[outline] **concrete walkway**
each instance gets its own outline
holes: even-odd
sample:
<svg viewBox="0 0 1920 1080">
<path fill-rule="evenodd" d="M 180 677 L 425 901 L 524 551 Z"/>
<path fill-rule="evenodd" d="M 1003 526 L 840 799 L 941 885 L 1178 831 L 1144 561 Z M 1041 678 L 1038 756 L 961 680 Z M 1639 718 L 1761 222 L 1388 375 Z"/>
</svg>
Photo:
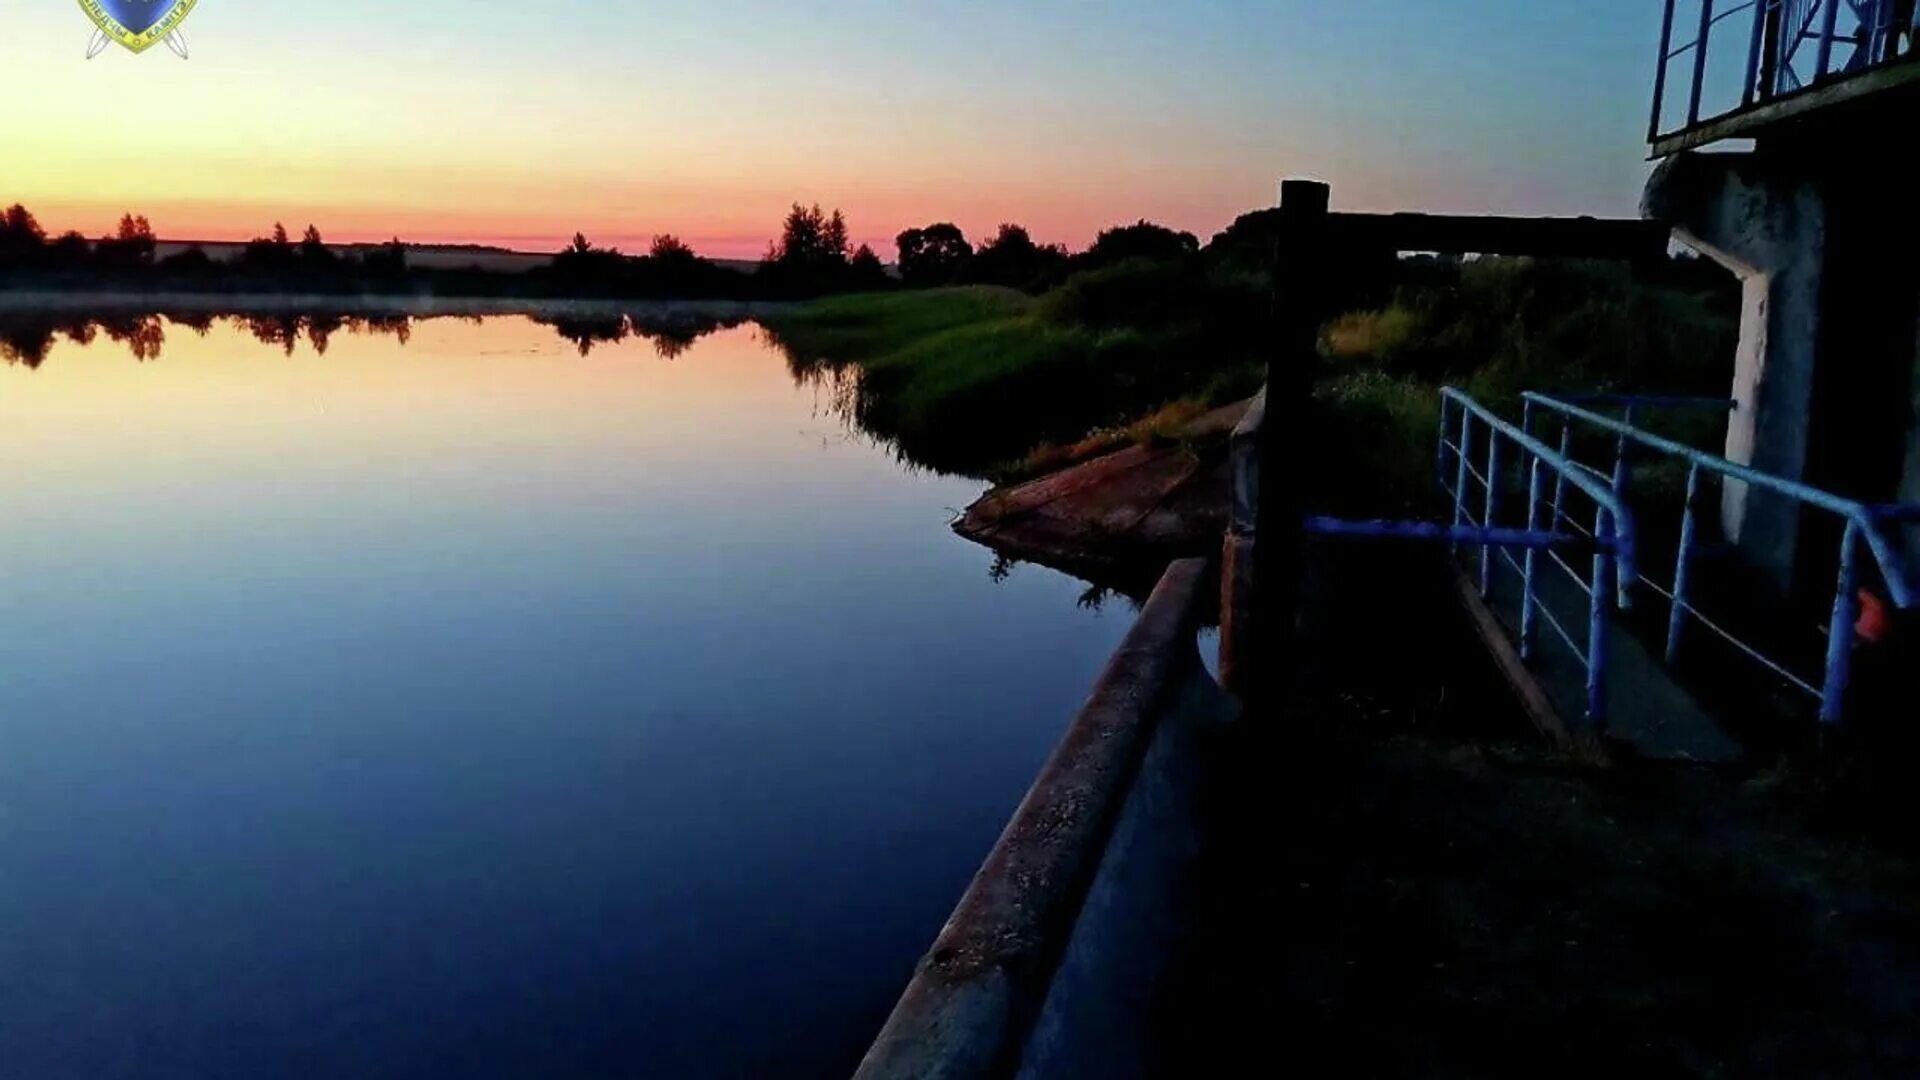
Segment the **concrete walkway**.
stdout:
<svg viewBox="0 0 1920 1080">
<path fill-rule="evenodd" d="M 1610 704 L 1607 737 L 1629 745 L 1639 756 L 1655 760 L 1726 764 L 1740 760 L 1744 752 L 1703 704 L 1679 682 L 1664 662 L 1663 645 L 1644 640 L 1615 618 L 1609 621 L 1610 664 L 1607 688 Z M 1591 729 L 1585 718 L 1587 710 L 1586 669 L 1579 657 L 1542 619 L 1531 668 L 1568 730 L 1577 734 Z M 1536 574 L 1542 603 L 1585 650 L 1587 643 L 1587 596 L 1564 571 L 1542 556 Z M 1523 579 L 1496 554 L 1489 605 L 1512 641 L 1517 641 L 1523 594 Z M 1661 602 L 1642 589 L 1640 603 Z M 1462 555 L 1477 573 L 1477 556 Z M 1568 560 L 1575 569 L 1584 569 L 1581 561 Z"/>
</svg>

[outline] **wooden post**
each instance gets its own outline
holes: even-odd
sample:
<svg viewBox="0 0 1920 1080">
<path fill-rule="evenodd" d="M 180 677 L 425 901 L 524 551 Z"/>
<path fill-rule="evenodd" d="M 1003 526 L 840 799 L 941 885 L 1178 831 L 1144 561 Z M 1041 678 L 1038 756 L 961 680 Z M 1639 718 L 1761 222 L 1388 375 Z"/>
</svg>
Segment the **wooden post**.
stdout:
<svg viewBox="0 0 1920 1080">
<path fill-rule="evenodd" d="M 1253 584 L 1255 621 L 1259 629 L 1260 670 L 1255 703 L 1270 707 L 1284 687 L 1294 628 L 1302 568 L 1304 507 L 1303 474 L 1310 456 L 1309 434 L 1319 329 L 1323 316 L 1320 291 L 1329 256 L 1325 244 L 1331 188 L 1324 183 L 1288 180 L 1281 186 L 1280 227 L 1275 267 L 1276 339 L 1268 361 L 1266 412 L 1262 442 Z"/>
</svg>

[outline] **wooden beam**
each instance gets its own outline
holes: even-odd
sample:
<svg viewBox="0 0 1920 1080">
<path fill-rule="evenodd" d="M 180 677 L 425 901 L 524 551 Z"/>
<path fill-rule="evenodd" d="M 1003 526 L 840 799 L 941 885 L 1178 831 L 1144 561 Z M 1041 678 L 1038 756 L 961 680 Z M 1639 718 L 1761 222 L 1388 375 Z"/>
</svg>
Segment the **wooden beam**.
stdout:
<svg viewBox="0 0 1920 1080">
<path fill-rule="evenodd" d="M 1530 218 L 1487 216 L 1447 216 L 1409 213 L 1387 214 L 1329 214 L 1329 231 L 1335 244 L 1394 251 L 1603 259 L 1650 260 L 1666 256 L 1672 229 L 1666 224 L 1633 219 L 1561 218 Z"/>
</svg>

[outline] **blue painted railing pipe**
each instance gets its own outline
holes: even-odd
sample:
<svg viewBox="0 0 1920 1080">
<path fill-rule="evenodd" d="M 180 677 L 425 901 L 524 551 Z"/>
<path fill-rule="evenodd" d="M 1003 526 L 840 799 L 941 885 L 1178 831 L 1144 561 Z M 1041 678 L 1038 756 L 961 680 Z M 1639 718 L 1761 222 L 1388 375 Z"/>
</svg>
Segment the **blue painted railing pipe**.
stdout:
<svg viewBox="0 0 1920 1080">
<path fill-rule="evenodd" d="M 1841 545 L 1836 595 L 1828 641 L 1825 679 L 1823 685 L 1819 720 L 1826 725 L 1838 725 L 1843 718 L 1846 692 L 1850 680 L 1853 643 L 1859 604 L 1857 596 L 1857 553 L 1861 527 L 1849 521 Z"/>
<path fill-rule="evenodd" d="M 1503 436 L 1516 443 L 1526 452 L 1556 470 L 1564 481 L 1571 484 L 1592 500 L 1609 523 L 1618 571 L 1616 586 L 1617 604 L 1622 610 L 1631 607 L 1631 583 L 1638 578 L 1635 520 L 1630 509 L 1615 496 L 1609 485 L 1586 473 L 1566 455 L 1550 448 L 1455 388 L 1447 387 L 1441 393 L 1462 409 L 1467 423 L 1477 417 L 1497 436 Z M 1464 490 L 1464 480 L 1456 493 Z"/>
<path fill-rule="evenodd" d="M 1471 410 L 1463 408 L 1461 414 L 1461 423 L 1459 441 L 1455 449 L 1458 457 L 1458 466 L 1454 491 L 1455 502 L 1453 524 L 1461 527 L 1466 521 L 1465 501 L 1470 470 L 1469 455 L 1470 451 L 1473 414 Z"/>
<path fill-rule="evenodd" d="M 1833 52 L 1836 36 L 1838 14 L 1843 0 L 1826 0 L 1823 25 L 1819 37 L 1815 79 L 1823 79 L 1830 73 Z"/>
<path fill-rule="evenodd" d="M 1537 577 L 1539 548 L 1528 547 L 1525 555 L 1523 577 L 1523 600 L 1522 604 L 1519 649 L 1523 661 L 1532 659 L 1537 631 L 1538 614 L 1535 609 L 1537 602 Z M 1543 485 L 1542 463 L 1536 459 L 1530 467 L 1527 527 L 1530 532 L 1538 528 Z"/>
<path fill-rule="evenodd" d="M 1687 616 L 1691 582 L 1691 567 L 1697 544 L 1698 525 L 1697 520 L 1700 480 L 1700 467 L 1696 465 L 1690 467 L 1686 490 L 1685 505 L 1680 534 L 1666 646 L 1666 660 L 1669 665 L 1676 663 Z"/>
<path fill-rule="evenodd" d="M 1596 510 L 1594 534 L 1598 546 L 1593 557 L 1587 657 L 1587 718 L 1603 732 L 1607 726 L 1607 675 L 1610 652 L 1608 611 L 1604 600 L 1613 584 L 1609 576 L 1615 571 L 1614 557 L 1607 552 L 1611 528 L 1607 511 L 1603 507 Z"/>
<path fill-rule="evenodd" d="M 1800 482 L 1777 477 L 1657 435 L 1624 424 L 1619 421 L 1544 394 L 1528 391 L 1523 398 L 1599 429 L 1626 436 L 1641 445 L 1698 466 L 1708 471 L 1761 488 L 1839 515 L 1857 529 L 1857 536 L 1874 556 L 1896 606 L 1904 609 L 1914 607 L 1917 598 L 1900 558 L 1877 526 L 1877 520 L 1886 516 L 1865 504 L 1848 500 Z"/>
<path fill-rule="evenodd" d="M 1493 529 L 1498 519 L 1501 486 L 1500 455 L 1501 440 L 1495 437 L 1489 439 L 1486 494 L 1482 524 Z M 1482 598 L 1490 596 L 1493 548 L 1483 544 L 1480 548 L 1479 588 Z"/>
<path fill-rule="evenodd" d="M 1352 520 L 1328 517 L 1308 518 L 1304 526 L 1310 535 L 1353 540 L 1447 542 L 1462 544 L 1529 549 L 1565 548 L 1581 551 L 1614 549 L 1611 541 L 1599 543 L 1577 534 L 1548 532 L 1504 527 L 1487 527 L 1474 524 L 1448 525 L 1414 521 Z"/>
<path fill-rule="evenodd" d="M 1698 124 L 1700 117 L 1711 31 L 1714 24 L 1714 0 L 1701 0 L 1698 33 L 1694 46 L 1694 65 L 1691 81 L 1688 116 L 1689 125 Z"/>
<path fill-rule="evenodd" d="M 1650 142 L 1657 139 L 1662 129 L 1662 114 L 1670 61 L 1676 0 L 1666 0 L 1660 37 L 1659 60 L 1656 69 L 1653 103 L 1648 136 Z"/>
<path fill-rule="evenodd" d="M 1553 511 L 1551 527 L 1556 530 L 1562 527 L 1566 519 L 1565 508 L 1565 499 L 1568 470 L 1557 469 L 1553 497 Z M 1571 425 L 1565 425 L 1562 429 L 1559 444 L 1559 453 L 1562 459 L 1571 461 L 1573 431 Z"/>
</svg>

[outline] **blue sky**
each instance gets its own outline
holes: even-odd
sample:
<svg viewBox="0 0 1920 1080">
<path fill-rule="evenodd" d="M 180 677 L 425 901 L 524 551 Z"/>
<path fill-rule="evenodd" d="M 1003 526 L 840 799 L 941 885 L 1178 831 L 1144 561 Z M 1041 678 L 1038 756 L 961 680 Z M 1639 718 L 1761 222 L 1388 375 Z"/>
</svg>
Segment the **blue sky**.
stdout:
<svg viewBox="0 0 1920 1080">
<path fill-rule="evenodd" d="M 126 206 L 146 209 L 163 232 L 244 235 L 279 217 L 316 221 L 335 235 L 546 243 L 580 228 L 621 241 L 672 230 L 724 255 L 761 243 L 789 201 L 845 206 L 859 235 L 874 238 L 943 217 L 976 231 L 1018 219 L 1048 238 L 1083 244 L 1100 225 L 1147 216 L 1207 234 L 1270 198 L 1280 175 L 1311 174 L 1330 181 L 1343 208 L 1529 213 L 1632 214 L 1645 171 L 1643 134 L 1660 13 L 1657 0 L 1429 0 L 1336 4 L 1318 0 L 976 0 L 964 4 L 902 0 L 647 2 L 636 0 L 438 0 L 297 4 L 202 0 L 186 24 L 195 55 L 184 63 L 163 50 L 81 59 L 90 27 L 67 0 L 37 0 L 10 15 L 0 46 L 0 142 L 23 150 L 0 170 L 0 200 L 25 199 L 53 223 L 93 229 Z"/>
</svg>

